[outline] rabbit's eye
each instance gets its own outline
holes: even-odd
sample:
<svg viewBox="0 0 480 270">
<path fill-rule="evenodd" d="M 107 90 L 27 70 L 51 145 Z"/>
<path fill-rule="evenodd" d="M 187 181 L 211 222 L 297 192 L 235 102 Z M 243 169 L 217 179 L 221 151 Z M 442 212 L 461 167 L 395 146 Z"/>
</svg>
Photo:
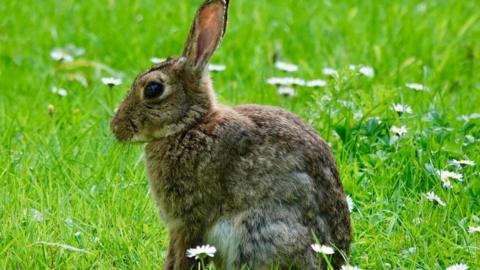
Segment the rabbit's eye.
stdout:
<svg viewBox="0 0 480 270">
<path fill-rule="evenodd" d="M 155 82 L 151 82 L 153 83 L 149 83 L 144 90 L 144 96 L 146 99 L 150 99 L 155 98 L 161 96 L 164 92 L 164 88 L 165 88 L 163 84 Z"/>
</svg>

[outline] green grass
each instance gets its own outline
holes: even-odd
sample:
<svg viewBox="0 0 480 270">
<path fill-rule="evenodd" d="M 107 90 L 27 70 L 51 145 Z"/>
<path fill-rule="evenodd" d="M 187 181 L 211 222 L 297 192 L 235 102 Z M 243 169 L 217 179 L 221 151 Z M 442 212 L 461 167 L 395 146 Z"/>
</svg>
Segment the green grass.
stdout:
<svg viewBox="0 0 480 270">
<path fill-rule="evenodd" d="M 472 269 L 480 269 L 480 234 L 467 233 L 468 226 L 480 226 L 480 179 L 479 166 L 463 168 L 464 182 L 454 182 L 453 190 L 446 190 L 428 168 L 456 170 L 447 164 L 447 160 L 468 158 L 480 164 L 480 119 L 459 122 L 458 116 L 480 111 L 480 10 L 476 1 L 425 1 L 426 10 L 422 12 L 419 1 L 366 1 L 294 0 L 264 1 L 232 0 L 230 24 L 227 36 L 212 62 L 227 65 L 227 72 L 213 74 L 219 99 L 226 104 L 256 103 L 278 105 L 295 112 L 311 123 L 331 145 L 337 159 L 345 188 L 356 204 L 352 217 L 355 231 L 350 262 L 365 269 L 444 269 L 453 263 L 466 263 Z M 0 8 L 0 269 L 84 269 L 88 268 L 111 269 L 159 269 L 164 260 L 167 241 L 164 225 L 158 219 L 150 197 L 142 159 L 142 147 L 138 145 L 119 145 L 110 133 L 109 119 L 136 74 L 150 66 L 150 57 L 163 57 L 180 53 L 195 10 L 201 1 L 92 1 L 21 1 L 5 0 Z M 275 88 L 264 83 L 269 77 L 285 75 L 271 67 L 275 51 L 281 52 L 284 60 L 299 64 L 300 70 L 295 76 L 308 79 L 323 78 L 322 69 L 327 66 L 338 69 L 341 75 L 336 79 L 328 79 L 328 86 L 320 89 L 298 88 L 298 97 L 286 98 L 277 95 Z M 70 44 L 86 49 L 85 53 L 70 64 L 58 64 L 49 57 L 51 50 Z M 376 75 L 373 79 L 355 75 L 347 68 L 351 64 L 365 64 L 375 68 Z M 124 84 L 111 90 L 100 82 L 101 76 L 122 76 Z M 392 103 L 406 103 L 412 107 L 414 114 L 399 116 L 391 110 Z M 439 207 L 426 200 L 423 194 L 432 190 L 445 201 L 446 207 Z M 392 125 L 408 127 L 408 134 L 395 142 L 389 129 Z M 418 82 L 431 87 L 429 92 L 416 92 L 405 87 L 407 82 Z M 39 243 L 41 241 L 66 244 L 89 251 L 82 253 Z M 69 95 L 62 98 L 50 91 L 52 86 L 67 88 Z M 71 78 L 75 75 L 86 79 L 86 87 Z M 35 210 L 44 214 L 41 222 L 34 219 Z M 46 109 L 49 103 L 56 108 L 51 116 Z M 417 251 L 409 255 L 404 252 L 415 246 Z"/>
</svg>

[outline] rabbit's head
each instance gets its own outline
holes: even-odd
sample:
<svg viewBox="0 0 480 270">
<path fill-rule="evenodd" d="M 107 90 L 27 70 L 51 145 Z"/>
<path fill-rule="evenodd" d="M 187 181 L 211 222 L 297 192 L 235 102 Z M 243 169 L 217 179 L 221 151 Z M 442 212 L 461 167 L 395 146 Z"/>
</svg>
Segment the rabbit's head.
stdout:
<svg viewBox="0 0 480 270">
<path fill-rule="evenodd" d="M 190 34 L 181 57 L 172 57 L 137 76 L 130 90 L 125 99 L 119 107 L 116 114 L 111 123 L 111 129 L 119 141 L 132 141 L 147 142 L 162 138 L 179 132 L 198 121 L 215 107 L 215 99 L 208 73 L 208 62 L 221 41 L 226 29 L 229 0 L 207 0 L 198 11 L 191 28 Z"/>
</svg>

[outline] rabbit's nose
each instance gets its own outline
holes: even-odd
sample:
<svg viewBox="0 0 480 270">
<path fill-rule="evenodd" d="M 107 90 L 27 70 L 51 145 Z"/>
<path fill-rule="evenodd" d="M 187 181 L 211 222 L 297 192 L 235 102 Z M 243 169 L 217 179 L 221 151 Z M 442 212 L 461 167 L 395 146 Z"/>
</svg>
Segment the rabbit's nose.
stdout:
<svg viewBox="0 0 480 270">
<path fill-rule="evenodd" d="M 112 119 L 110 126 L 112 132 L 119 141 L 125 140 L 125 134 L 127 133 L 125 129 L 126 129 L 122 123 L 123 121 L 118 117 L 116 117 Z"/>
<path fill-rule="evenodd" d="M 138 127 L 128 116 L 122 115 L 117 114 L 112 120 L 110 124 L 111 129 L 116 138 L 121 142 L 126 142 L 131 140 L 138 131 Z"/>
</svg>

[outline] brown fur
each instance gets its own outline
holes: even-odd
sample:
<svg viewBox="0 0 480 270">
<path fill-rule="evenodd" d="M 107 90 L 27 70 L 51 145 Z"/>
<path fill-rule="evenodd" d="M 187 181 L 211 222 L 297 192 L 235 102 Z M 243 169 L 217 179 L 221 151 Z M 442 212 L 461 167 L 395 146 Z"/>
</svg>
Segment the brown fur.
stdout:
<svg viewBox="0 0 480 270">
<path fill-rule="evenodd" d="M 334 160 L 327 145 L 314 130 L 294 115 L 279 108 L 254 105 L 245 105 L 233 108 L 217 105 L 206 67 L 208 60 L 220 42 L 226 27 L 228 1 L 209 0 L 199 9 L 182 57 L 172 58 L 139 75 L 112 122 L 112 130 L 120 141 L 146 141 L 145 156 L 151 191 L 160 212 L 160 216 L 167 226 L 170 238 L 169 249 L 164 269 L 187 269 L 194 265 L 194 261 L 186 257 L 186 249 L 203 244 L 211 244 L 219 249 L 214 261 L 217 266 L 224 269 L 239 269 L 245 265 L 253 269 L 267 269 L 272 265 L 277 264 L 284 268 L 294 265 L 302 269 L 317 269 L 317 260 L 310 246 L 316 236 L 321 243 L 335 246 L 337 251 L 333 258 L 335 269 L 339 269 L 349 251 L 351 236 L 350 218 L 343 189 Z M 154 99 L 147 99 L 142 95 L 145 88 L 151 81 L 162 82 L 165 86 L 164 94 Z"/>
</svg>

